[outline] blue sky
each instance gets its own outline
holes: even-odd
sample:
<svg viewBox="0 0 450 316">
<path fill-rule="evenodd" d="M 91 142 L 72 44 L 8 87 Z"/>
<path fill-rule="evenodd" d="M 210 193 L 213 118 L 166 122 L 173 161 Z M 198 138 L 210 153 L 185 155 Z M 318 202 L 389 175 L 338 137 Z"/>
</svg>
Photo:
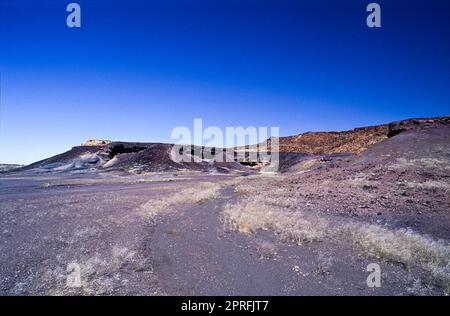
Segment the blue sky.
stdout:
<svg viewBox="0 0 450 316">
<path fill-rule="evenodd" d="M 70 1 L 0 0 L 0 62 L 1 84 L 0 127 L 0 163 L 28 163 L 65 151 L 89 138 L 136 141 L 152 141 L 169 142 L 172 129 L 178 126 L 192 126 L 194 118 L 202 118 L 205 126 L 279 126 L 281 135 L 291 135 L 306 131 L 329 130 L 342 130 L 407 118 L 450 115 L 450 2 L 444 0 L 414 1 L 392 0 L 379 2 L 382 9 L 382 29 L 370 29 L 365 25 L 367 0 L 328 1 L 200 0 L 136 1 L 77 0 L 82 10 L 82 28 L 70 30 L 65 23 L 67 15 L 65 8 Z"/>
</svg>

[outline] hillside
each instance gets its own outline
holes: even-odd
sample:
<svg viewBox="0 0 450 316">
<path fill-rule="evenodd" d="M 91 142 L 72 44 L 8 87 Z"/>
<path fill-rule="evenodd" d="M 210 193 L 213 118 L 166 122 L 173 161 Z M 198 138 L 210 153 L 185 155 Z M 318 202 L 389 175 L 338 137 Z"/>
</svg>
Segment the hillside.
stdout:
<svg viewBox="0 0 450 316">
<path fill-rule="evenodd" d="M 200 155 L 201 147 L 191 146 L 191 162 L 176 162 L 171 158 L 172 144 L 154 143 L 121 142 L 105 140 L 89 140 L 80 146 L 76 146 L 66 152 L 11 171 L 12 172 L 21 172 L 25 171 L 35 173 L 60 172 L 71 172 L 80 173 L 93 171 L 102 172 L 117 171 L 131 173 L 159 172 L 181 170 L 189 170 L 227 173 L 231 171 L 252 172 L 259 170 L 264 164 L 245 161 L 219 163 Z M 280 165 L 280 172 L 292 171 L 292 167 L 316 155 L 325 156 L 329 155 L 345 157 L 349 155 L 360 154 L 372 147 L 407 131 L 417 131 L 450 127 L 450 117 L 439 117 L 426 119 L 412 119 L 376 126 L 357 128 L 349 131 L 335 132 L 309 132 L 293 136 L 279 137 Z M 235 148 L 235 152 L 241 152 L 245 150 L 254 151 L 259 147 L 255 145 Z M 271 140 L 268 141 L 270 149 Z M 326 160 L 331 158 L 321 157 Z"/>
<path fill-rule="evenodd" d="M 280 152 L 295 152 L 313 154 L 361 153 L 372 146 L 388 139 L 405 131 L 428 128 L 433 128 L 443 126 L 450 126 L 450 117 L 442 117 L 422 119 L 411 119 L 375 126 L 356 128 L 348 131 L 336 132 L 308 132 L 298 135 L 279 138 Z"/>
</svg>

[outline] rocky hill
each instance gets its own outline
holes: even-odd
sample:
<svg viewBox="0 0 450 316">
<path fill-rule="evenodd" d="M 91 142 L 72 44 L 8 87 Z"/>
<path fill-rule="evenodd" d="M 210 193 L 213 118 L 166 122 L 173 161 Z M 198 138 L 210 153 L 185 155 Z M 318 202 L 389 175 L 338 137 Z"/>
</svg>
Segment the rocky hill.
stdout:
<svg viewBox="0 0 450 316">
<path fill-rule="evenodd" d="M 432 128 L 444 126 L 450 126 L 450 117 L 442 117 L 422 119 L 410 119 L 382 125 L 358 128 L 347 131 L 337 132 L 308 132 L 294 136 L 280 137 L 279 142 L 280 152 L 289 152 L 315 154 L 361 153 L 376 144 L 386 140 L 403 132 L 409 130 Z"/>
<path fill-rule="evenodd" d="M 92 171 L 105 172 L 116 171 L 136 174 L 148 172 L 159 172 L 179 170 L 193 170 L 209 172 L 216 172 L 227 173 L 231 171 L 245 171 L 247 168 L 236 162 L 217 162 L 206 157 L 202 152 L 200 147 L 195 146 L 191 146 L 190 160 L 186 162 L 179 162 L 172 159 L 173 144 L 155 143 L 118 142 L 96 141 L 90 140 L 63 153 L 34 163 L 24 167 L 14 170 L 14 172 L 27 172 L 36 173 L 61 172 L 82 173 Z"/>
<path fill-rule="evenodd" d="M 25 167 L 15 169 L 11 172 L 26 171 L 35 173 L 56 172 L 74 172 L 81 173 L 89 171 L 98 171 L 102 172 L 117 171 L 130 173 L 159 172 L 175 170 L 193 170 L 211 172 L 226 172 L 234 171 L 251 172 L 256 171 L 263 167 L 264 163 L 257 163 L 244 160 L 219 163 L 200 154 L 202 147 L 191 146 L 191 156 L 192 160 L 188 162 L 178 162 L 171 159 L 173 144 L 154 143 L 114 142 L 107 140 L 89 140 L 80 146 L 77 146 L 62 154 L 42 160 Z M 419 131 L 450 127 L 450 116 L 426 119 L 412 119 L 376 126 L 357 128 L 349 131 L 335 132 L 309 132 L 299 135 L 279 138 L 280 164 L 280 172 L 290 171 L 295 166 L 309 160 L 313 156 L 320 156 L 323 160 L 331 159 L 326 156 L 341 157 L 360 154 L 376 145 L 397 137 L 404 132 Z M 257 145 L 235 148 L 236 153 L 244 150 L 253 151 L 257 150 Z M 217 151 L 224 151 L 221 149 L 213 149 Z"/>
</svg>

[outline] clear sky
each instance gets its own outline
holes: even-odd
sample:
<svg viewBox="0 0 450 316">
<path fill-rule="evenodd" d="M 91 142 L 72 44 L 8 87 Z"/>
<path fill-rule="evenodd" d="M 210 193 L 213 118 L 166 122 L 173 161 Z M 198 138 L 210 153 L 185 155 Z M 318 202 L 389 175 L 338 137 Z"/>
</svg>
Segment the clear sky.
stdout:
<svg viewBox="0 0 450 316">
<path fill-rule="evenodd" d="M 281 135 L 291 135 L 306 131 L 341 130 L 413 117 L 450 115 L 450 1 L 442 0 L 403 1 L 399 0 L 377 1 L 382 7 L 382 29 L 370 29 L 365 25 L 367 0 L 299 0 L 295 1 L 235 0 L 182 0 L 148 1 L 80 0 L 82 25 L 79 30 L 66 27 L 66 6 L 71 1 L 49 0 L 0 0 L 0 62 L 1 84 L 0 127 L 0 163 L 29 163 L 61 152 L 90 138 L 132 141 L 152 141 L 169 142 L 172 129 L 178 126 L 192 126 L 194 118 L 202 118 L 206 126 L 279 126 Z"/>
</svg>

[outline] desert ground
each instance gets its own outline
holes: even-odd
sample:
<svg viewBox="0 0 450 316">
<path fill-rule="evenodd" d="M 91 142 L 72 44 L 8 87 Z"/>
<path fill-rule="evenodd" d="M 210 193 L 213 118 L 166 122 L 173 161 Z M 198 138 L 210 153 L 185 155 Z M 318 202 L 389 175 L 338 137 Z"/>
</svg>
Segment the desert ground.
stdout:
<svg viewBox="0 0 450 316">
<path fill-rule="evenodd" d="M 0 295 L 450 295 L 450 127 L 447 120 L 440 124 L 422 122 L 413 128 L 364 130 L 363 138 L 356 132 L 350 135 L 351 142 L 336 142 L 341 135 L 330 135 L 341 150 L 321 145 L 318 153 L 306 145 L 294 154 L 295 139 L 282 140 L 281 145 L 289 143 L 281 155 L 280 172 L 269 175 L 239 164 L 214 166 L 207 164 L 192 168 L 181 168 L 160 158 L 166 148 L 160 144 L 141 150 L 136 144 L 106 155 L 98 154 L 106 144 L 78 147 L 69 152 L 26 167 L 0 173 Z M 381 287 L 367 287 L 367 266 L 373 262 L 381 266 Z"/>
</svg>

